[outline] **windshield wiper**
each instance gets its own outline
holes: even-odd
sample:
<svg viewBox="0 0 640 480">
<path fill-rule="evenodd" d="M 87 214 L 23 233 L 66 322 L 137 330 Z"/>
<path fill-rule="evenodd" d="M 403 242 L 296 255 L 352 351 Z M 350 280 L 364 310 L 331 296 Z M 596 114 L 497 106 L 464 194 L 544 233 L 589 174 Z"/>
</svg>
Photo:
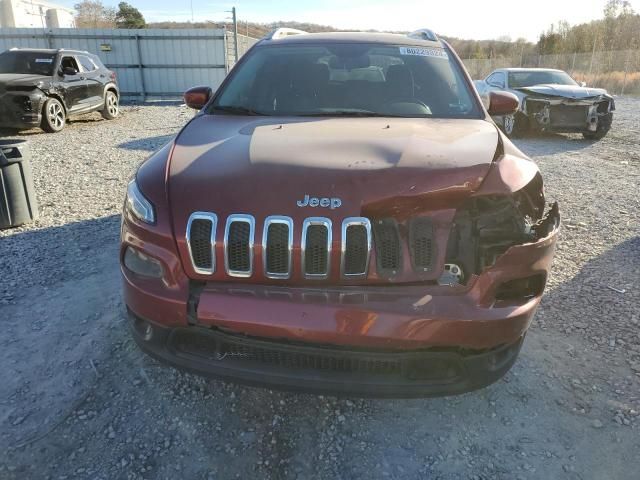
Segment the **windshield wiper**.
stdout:
<svg viewBox="0 0 640 480">
<path fill-rule="evenodd" d="M 254 116 L 259 115 L 261 116 L 266 114 L 256 111 L 247 107 L 241 106 L 227 105 L 223 106 L 221 105 L 213 106 L 213 110 L 227 113 L 232 114 Z"/>
</svg>

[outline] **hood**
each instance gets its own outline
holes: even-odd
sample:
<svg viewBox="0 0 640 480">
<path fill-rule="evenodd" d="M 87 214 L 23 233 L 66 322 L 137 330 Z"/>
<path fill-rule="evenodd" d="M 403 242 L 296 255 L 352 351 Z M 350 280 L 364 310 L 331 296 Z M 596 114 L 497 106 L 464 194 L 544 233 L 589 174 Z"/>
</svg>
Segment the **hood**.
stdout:
<svg viewBox="0 0 640 480">
<path fill-rule="evenodd" d="M 11 86 L 37 86 L 44 82 L 49 82 L 51 79 L 51 77 L 39 75 L 28 74 L 0 73 L 0 86 L 6 87 Z"/>
<path fill-rule="evenodd" d="M 539 95 L 563 97 L 574 99 L 582 99 L 596 97 L 608 94 L 605 89 L 585 87 L 574 85 L 545 84 L 528 87 L 518 88 L 517 90 L 527 93 L 539 94 Z"/>
<path fill-rule="evenodd" d="M 320 118 L 294 119 L 217 115 L 200 115 L 187 125 L 176 140 L 169 171 L 169 196 L 176 232 L 184 232 L 189 215 L 195 211 L 215 212 L 222 222 L 231 213 L 253 214 L 259 222 L 268 215 L 287 215 L 298 221 L 310 216 L 325 216 L 337 221 L 350 216 L 366 216 L 370 218 L 401 217 L 439 208 L 453 208 L 479 186 L 490 168 L 497 146 L 498 134 L 494 124 L 484 120 L 373 118 Z M 305 196 L 340 200 L 340 207 L 305 206 Z"/>
</svg>

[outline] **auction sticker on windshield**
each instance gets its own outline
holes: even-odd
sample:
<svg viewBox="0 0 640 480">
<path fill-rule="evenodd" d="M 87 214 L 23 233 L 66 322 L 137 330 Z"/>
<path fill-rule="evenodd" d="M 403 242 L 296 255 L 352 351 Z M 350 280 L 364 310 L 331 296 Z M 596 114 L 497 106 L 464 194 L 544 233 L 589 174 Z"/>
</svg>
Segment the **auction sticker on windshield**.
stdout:
<svg viewBox="0 0 640 480">
<path fill-rule="evenodd" d="M 409 47 L 400 47 L 400 53 L 403 55 L 422 56 L 439 58 L 443 59 L 448 60 L 448 55 L 445 51 L 441 49 L 431 48 Z"/>
<path fill-rule="evenodd" d="M 53 61 L 53 59 L 49 58 L 36 58 L 35 61 L 35 63 L 52 63 Z"/>
</svg>

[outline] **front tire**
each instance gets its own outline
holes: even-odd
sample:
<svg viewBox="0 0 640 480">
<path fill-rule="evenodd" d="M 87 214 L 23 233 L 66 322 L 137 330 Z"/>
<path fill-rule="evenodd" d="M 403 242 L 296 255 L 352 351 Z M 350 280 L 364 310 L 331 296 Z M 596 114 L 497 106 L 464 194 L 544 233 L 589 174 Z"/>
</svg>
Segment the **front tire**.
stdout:
<svg viewBox="0 0 640 480">
<path fill-rule="evenodd" d="M 613 115 L 614 114 L 610 113 L 601 117 L 598 122 L 596 131 L 586 131 L 582 133 L 584 138 L 588 140 L 599 140 L 605 137 L 610 129 L 612 124 Z"/>
<path fill-rule="evenodd" d="M 502 121 L 502 130 L 508 138 L 516 138 L 522 136 L 527 129 L 528 125 L 528 119 L 524 115 L 517 113 L 503 116 Z"/>
<path fill-rule="evenodd" d="M 105 104 L 104 108 L 101 112 L 103 118 L 109 120 L 115 119 L 119 113 L 119 104 L 117 95 L 111 91 L 107 91 L 105 95 Z"/>
<path fill-rule="evenodd" d="M 52 133 L 57 133 L 63 129 L 66 123 L 66 112 L 61 102 L 54 98 L 49 98 L 45 103 L 43 109 L 41 127 L 45 132 Z"/>
</svg>

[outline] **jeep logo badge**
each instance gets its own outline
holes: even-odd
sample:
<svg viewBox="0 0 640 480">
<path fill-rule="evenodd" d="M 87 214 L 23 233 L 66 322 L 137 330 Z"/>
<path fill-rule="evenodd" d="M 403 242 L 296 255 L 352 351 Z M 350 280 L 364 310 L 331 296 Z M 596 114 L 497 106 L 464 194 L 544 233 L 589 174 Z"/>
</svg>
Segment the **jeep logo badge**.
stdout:
<svg viewBox="0 0 640 480">
<path fill-rule="evenodd" d="M 342 204 L 341 199 L 335 197 L 329 198 L 325 197 L 321 198 L 315 197 L 311 197 L 307 194 L 305 194 L 304 199 L 296 201 L 298 207 L 308 207 L 306 206 L 315 207 L 320 207 L 334 209 L 339 208 Z"/>
</svg>

